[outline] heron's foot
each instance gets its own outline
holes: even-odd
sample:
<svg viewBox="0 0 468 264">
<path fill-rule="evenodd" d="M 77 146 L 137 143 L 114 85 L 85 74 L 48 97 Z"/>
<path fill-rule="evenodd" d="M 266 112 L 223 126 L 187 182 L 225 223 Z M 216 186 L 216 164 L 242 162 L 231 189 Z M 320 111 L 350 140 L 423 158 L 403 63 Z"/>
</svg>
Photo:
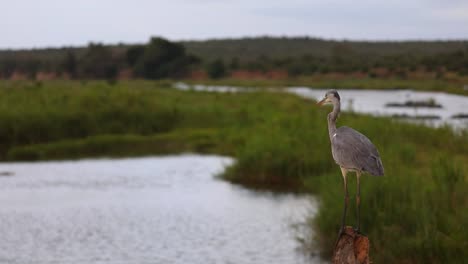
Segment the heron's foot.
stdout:
<svg viewBox="0 0 468 264">
<path fill-rule="evenodd" d="M 341 226 L 339 230 L 338 236 L 341 236 L 345 231 L 345 227 L 343 226 Z"/>
<path fill-rule="evenodd" d="M 341 237 L 345 232 L 345 227 L 343 226 L 341 226 L 339 230 L 337 238 L 335 242 L 335 246 L 334 247 L 336 248 Z"/>
</svg>

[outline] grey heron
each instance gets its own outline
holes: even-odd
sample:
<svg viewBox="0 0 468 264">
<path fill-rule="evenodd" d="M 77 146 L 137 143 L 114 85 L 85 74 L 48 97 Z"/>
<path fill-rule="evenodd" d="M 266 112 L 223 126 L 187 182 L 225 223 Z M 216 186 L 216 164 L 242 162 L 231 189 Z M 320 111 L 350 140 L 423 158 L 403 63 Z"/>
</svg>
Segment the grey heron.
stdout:
<svg viewBox="0 0 468 264">
<path fill-rule="evenodd" d="M 357 181 L 356 203 L 357 225 L 356 231 L 360 232 L 360 176 L 364 173 L 368 173 L 375 176 L 384 176 L 384 168 L 378 151 L 374 144 L 364 135 L 357 131 L 349 127 L 343 126 L 336 129 L 336 122 L 340 112 L 340 96 L 336 90 L 330 90 L 325 95 L 324 99 L 317 103 L 319 105 L 333 104 L 333 110 L 328 115 L 328 129 L 333 159 L 340 167 L 344 182 L 344 206 L 340 231 L 343 232 L 348 204 L 347 173 L 352 171 L 356 173 Z"/>
</svg>

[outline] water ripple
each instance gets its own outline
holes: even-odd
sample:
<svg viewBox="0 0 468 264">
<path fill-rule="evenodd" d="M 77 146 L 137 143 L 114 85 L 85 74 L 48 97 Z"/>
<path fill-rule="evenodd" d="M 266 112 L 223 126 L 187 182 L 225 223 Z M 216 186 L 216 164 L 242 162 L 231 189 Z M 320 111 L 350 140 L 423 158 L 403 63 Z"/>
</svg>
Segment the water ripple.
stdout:
<svg viewBox="0 0 468 264">
<path fill-rule="evenodd" d="M 70 162 L 2 163 L 0 170 L 13 172 L 15 177 L 0 177 L 0 263 L 102 263 L 108 264 L 127 263 L 204 263 L 311 263 L 310 259 L 299 252 L 292 225 L 302 221 L 311 210 L 315 210 L 315 203 L 310 197 L 284 194 L 280 195 L 252 192 L 212 177 L 234 161 L 228 157 L 185 155 L 181 156 L 109 160 L 87 160 Z"/>
</svg>

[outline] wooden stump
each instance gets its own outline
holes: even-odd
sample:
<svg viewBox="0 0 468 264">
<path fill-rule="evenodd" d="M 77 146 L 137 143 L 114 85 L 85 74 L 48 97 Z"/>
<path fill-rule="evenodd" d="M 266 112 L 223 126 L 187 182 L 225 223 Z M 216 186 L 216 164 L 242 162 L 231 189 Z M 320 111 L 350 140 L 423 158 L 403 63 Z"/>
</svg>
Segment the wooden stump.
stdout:
<svg viewBox="0 0 468 264">
<path fill-rule="evenodd" d="M 334 250 L 332 261 L 333 264 L 369 264 L 369 241 L 367 237 L 358 233 L 351 227 L 347 226 L 344 231 L 341 235 L 338 241 Z"/>
</svg>

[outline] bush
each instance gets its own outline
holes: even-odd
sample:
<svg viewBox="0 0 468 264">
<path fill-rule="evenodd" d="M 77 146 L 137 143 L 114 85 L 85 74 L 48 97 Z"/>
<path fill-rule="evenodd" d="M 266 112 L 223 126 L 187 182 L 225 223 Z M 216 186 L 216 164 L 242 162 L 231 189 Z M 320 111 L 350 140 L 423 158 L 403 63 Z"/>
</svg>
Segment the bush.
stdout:
<svg viewBox="0 0 468 264">
<path fill-rule="evenodd" d="M 209 77 L 213 79 L 217 79 L 225 76 L 226 74 L 226 69 L 224 64 L 222 60 L 220 59 L 218 59 L 208 64 L 206 70 L 208 74 Z"/>
</svg>

